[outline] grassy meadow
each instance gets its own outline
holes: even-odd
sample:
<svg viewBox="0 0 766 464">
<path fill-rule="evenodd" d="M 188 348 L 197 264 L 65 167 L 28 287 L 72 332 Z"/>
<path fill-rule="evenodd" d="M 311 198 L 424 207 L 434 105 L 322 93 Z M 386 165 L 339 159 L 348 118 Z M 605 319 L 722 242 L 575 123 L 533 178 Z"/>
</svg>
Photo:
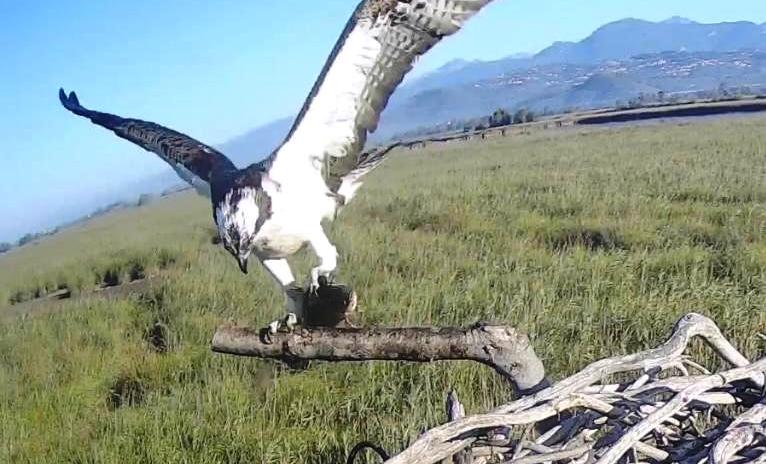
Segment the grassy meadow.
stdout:
<svg viewBox="0 0 766 464">
<path fill-rule="evenodd" d="M 360 195 L 328 229 L 341 254 L 339 280 L 357 288 L 364 322 L 383 325 L 468 325 L 480 320 L 504 322 L 526 330 L 554 380 L 570 375 L 596 359 L 655 346 L 667 336 L 674 321 L 684 312 L 697 311 L 713 317 L 741 350 L 752 359 L 766 354 L 766 288 L 766 118 L 737 119 L 634 127 L 558 130 L 400 151 L 369 178 Z M 484 411 L 512 398 L 510 390 L 489 369 L 467 363 L 410 365 L 388 363 L 314 364 L 308 371 L 294 372 L 269 362 L 212 354 L 208 344 L 216 326 L 227 321 L 263 325 L 283 313 L 283 298 L 263 270 L 243 275 L 222 248 L 211 243 L 213 231 L 209 203 L 191 194 L 182 194 L 136 209 L 109 215 L 0 257 L 0 308 L 64 286 L 74 290 L 75 298 L 55 303 L 54 310 L 4 317 L 0 309 L 0 463 L 246 463 L 343 462 L 349 449 L 359 440 L 371 440 L 394 452 L 403 449 L 422 429 L 442 422 L 446 390 L 456 388 L 470 413 Z M 126 281 L 156 274 L 141 294 L 105 300 L 86 291 L 107 281 Z M 313 260 L 303 251 L 294 261 L 297 273 L 305 277 Z"/>
</svg>

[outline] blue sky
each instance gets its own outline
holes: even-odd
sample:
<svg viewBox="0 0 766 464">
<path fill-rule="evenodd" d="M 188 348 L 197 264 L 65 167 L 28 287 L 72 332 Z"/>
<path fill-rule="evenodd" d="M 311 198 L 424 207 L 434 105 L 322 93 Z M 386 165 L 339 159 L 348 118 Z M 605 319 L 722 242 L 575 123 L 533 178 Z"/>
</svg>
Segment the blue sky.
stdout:
<svg viewBox="0 0 766 464">
<path fill-rule="evenodd" d="M 170 169 L 154 156 L 63 110 L 56 99 L 59 86 L 78 92 L 82 103 L 93 108 L 162 123 L 211 144 L 221 143 L 261 124 L 296 112 L 357 0 L 202 1 L 176 0 L 141 0 L 98 2 L 87 0 L 39 0 L 32 2 L 0 0 L 0 139 L 3 145 L 3 167 L 0 172 L 0 240 L 13 240 L 25 232 L 41 230 L 89 210 L 128 183 Z M 455 36 L 444 41 L 420 61 L 414 73 L 427 72 L 455 58 L 492 59 L 519 52 L 535 52 L 557 40 L 580 40 L 604 23 L 626 17 L 661 20 L 677 14 L 702 22 L 745 20 L 766 23 L 766 3 L 762 0 L 496 0 Z"/>
</svg>

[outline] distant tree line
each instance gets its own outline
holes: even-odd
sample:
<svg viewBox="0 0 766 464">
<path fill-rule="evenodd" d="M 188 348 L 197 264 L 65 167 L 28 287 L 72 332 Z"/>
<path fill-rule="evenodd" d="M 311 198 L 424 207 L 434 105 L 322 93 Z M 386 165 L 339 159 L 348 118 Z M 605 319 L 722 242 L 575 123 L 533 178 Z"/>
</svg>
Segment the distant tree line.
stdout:
<svg viewBox="0 0 766 464">
<path fill-rule="evenodd" d="M 6 253 L 15 247 L 20 247 L 32 242 L 38 239 L 43 237 L 52 235 L 58 232 L 60 228 L 55 228 L 46 232 L 26 233 L 14 243 L 6 242 L 0 243 L 0 254 Z"/>
<path fill-rule="evenodd" d="M 521 108 L 514 113 L 503 108 L 499 108 L 490 115 L 461 121 L 457 126 L 462 126 L 462 132 L 467 132 L 485 130 L 491 128 L 500 127 L 518 124 L 534 122 L 537 118 L 537 114 L 533 111 L 526 108 Z"/>
<path fill-rule="evenodd" d="M 500 108 L 488 116 L 484 116 L 472 118 L 451 120 L 447 122 L 430 126 L 423 126 L 397 134 L 389 140 L 410 140 L 438 134 L 442 134 L 454 132 L 463 132 L 463 133 L 490 128 L 532 122 L 537 119 L 537 114 L 531 110 L 524 108 L 518 110 L 514 113 L 502 108 Z M 547 108 L 543 114 L 551 114 Z"/>
<path fill-rule="evenodd" d="M 617 100 L 614 106 L 618 109 L 635 109 L 648 106 L 681 104 L 686 103 L 692 103 L 700 101 L 722 101 L 753 97 L 763 92 L 763 89 L 755 88 L 747 85 L 737 86 L 728 86 L 724 81 L 715 89 L 701 90 L 693 92 L 675 93 L 668 93 L 661 90 L 655 93 L 645 92 L 641 92 L 636 96 L 627 100 Z"/>
<path fill-rule="evenodd" d="M 489 128 L 499 127 L 536 121 L 540 115 L 544 117 L 556 114 L 567 114 L 582 110 L 594 109 L 589 106 L 582 108 L 575 106 L 556 108 L 545 107 L 539 114 L 527 108 L 521 108 L 515 111 L 503 108 L 499 108 L 490 115 L 475 118 L 455 119 L 442 123 L 429 126 L 422 126 L 395 135 L 389 140 L 413 140 L 437 134 L 460 132 L 466 133 Z M 618 109 L 632 109 L 650 106 L 672 105 L 686 103 L 693 103 L 701 100 L 708 101 L 720 101 L 751 97 L 766 93 L 766 85 L 761 84 L 734 86 L 730 86 L 723 82 L 715 89 L 703 90 L 692 92 L 667 92 L 662 90 L 655 92 L 643 92 L 630 98 L 616 100 L 614 106 Z"/>
<path fill-rule="evenodd" d="M 533 111 L 526 108 L 522 108 L 513 113 L 503 108 L 499 108 L 486 118 L 484 122 L 474 127 L 477 130 L 481 130 L 491 128 L 534 122 L 536 119 L 536 115 Z"/>
</svg>

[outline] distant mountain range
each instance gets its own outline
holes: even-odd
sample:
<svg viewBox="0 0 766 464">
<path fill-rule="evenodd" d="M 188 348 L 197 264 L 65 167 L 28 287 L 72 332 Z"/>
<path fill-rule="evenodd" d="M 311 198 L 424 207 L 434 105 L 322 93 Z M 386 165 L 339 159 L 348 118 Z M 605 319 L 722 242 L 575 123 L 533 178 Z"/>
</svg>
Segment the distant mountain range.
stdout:
<svg viewBox="0 0 766 464">
<path fill-rule="evenodd" d="M 397 97 L 405 98 L 427 90 L 446 87 L 494 78 L 511 71 L 526 69 L 538 66 L 554 64 L 597 64 L 607 60 L 622 60 L 638 55 L 674 51 L 696 52 L 701 51 L 713 51 L 724 52 L 742 50 L 766 50 L 766 23 L 760 25 L 749 22 L 702 24 L 680 17 L 675 17 L 658 23 L 629 18 L 604 25 L 580 42 L 557 42 L 535 55 L 523 57 L 513 55 L 496 61 L 455 62 L 397 91 Z M 454 63 L 464 63 L 460 67 Z"/>
<path fill-rule="evenodd" d="M 665 21 L 656 23 L 635 19 L 626 19 L 608 24 L 600 28 L 587 38 L 577 43 L 565 42 L 557 43 L 534 56 L 535 64 L 570 63 L 584 63 L 593 64 L 607 60 L 622 59 L 642 54 L 670 51 L 685 51 L 689 52 L 712 51 L 724 52 L 737 50 L 762 48 L 766 40 L 766 25 L 759 25 L 749 22 L 720 23 L 716 24 L 700 24 L 684 18 L 675 17 Z"/>
<path fill-rule="evenodd" d="M 627 101 L 641 94 L 672 93 L 687 93 L 726 86 L 752 86 L 756 89 L 766 88 L 766 24 L 743 22 L 702 24 L 683 18 L 675 17 L 658 23 L 635 19 L 625 19 L 604 25 L 580 42 L 558 42 L 534 55 L 512 55 L 496 61 L 455 60 L 428 74 L 408 81 L 397 90 L 382 117 L 378 131 L 369 138 L 373 144 L 414 129 L 488 114 L 500 107 L 512 109 L 521 107 L 556 112 L 568 109 L 583 109 L 614 105 L 619 101 Z M 254 129 L 218 146 L 241 166 L 265 157 L 279 144 L 289 129 L 293 118 L 284 118 Z M 149 180 L 135 193 L 156 192 L 179 183 L 173 172 L 164 175 Z"/>
<path fill-rule="evenodd" d="M 573 106 L 590 108 L 637 96 L 641 92 L 677 92 L 715 88 L 719 85 L 766 84 L 766 71 L 762 66 L 763 56 L 757 52 L 766 52 L 766 24 L 743 22 L 702 24 L 683 18 L 675 17 L 658 23 L 635 19 L 626 19 L 604 25 L 580 42 L 557 42 L 535 55 L 524 57 L 512 56 L 494 61 L 456 61 L 403 87 L 393 97 L 375 137 L 379 140 L 418 126 L 425 126 L 487 113 L 498 107 L 524 105 L 539 109 L 547 107 L 552 111 L 560 111 Z M 680 66 L 689 61 L 706 65 L 688 75 L 680 73 L 664 78 L 647 76 L 642 66 L 667 59 Z M 735 61 L 742 57 L 749 68 L 741 69 Z M 588 79 L 599 74 L 605 75 L 587 84 Z M 752 52 L 741 56 L 729 54 L 738 51 Z M 716 60 L 715 64 L 703 63 L 709 59 Z M 570 91 L 575 94 L 555 96 Z"/>
<path fill-rule="evenodd" d="M 597 64 L 551 64 L 507 71 L 491 78 L 460 85 L 423 90 L 394 105 L 386 112 L 380 134 L 384 137 L 400 133 L 413 126 L 429 126 L 451 120 L 458 120 L 491 113 L 499 107 L 511 109 L 523 107 L 537 111 L 558 112 L 577 109 L 581 110 L 610 106 L 637 98 L 643 94 L 657 95 L 660 91 L 668 95 L 690 94 L 706 90 L 748 86 L 755 91 L 766 87 L 766 52 L 757 51 L 713 52 L 668 52 L 644 54 L 625 59 L 603 61 Z"/>
</svg>

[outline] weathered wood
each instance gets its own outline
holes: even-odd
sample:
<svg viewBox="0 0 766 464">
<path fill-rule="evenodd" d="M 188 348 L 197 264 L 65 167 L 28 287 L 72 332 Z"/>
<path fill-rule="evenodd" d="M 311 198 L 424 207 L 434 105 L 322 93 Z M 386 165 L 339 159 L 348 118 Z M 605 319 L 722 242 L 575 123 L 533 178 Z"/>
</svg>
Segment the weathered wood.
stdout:
<svg viewBox="0 0 766 464">
<path fill-rule="evenodd" d="M 728 462 L 732 460 L 733 456 L 744 448 L 751 445 L 755 440 L 758 435 L 766 437 L 766 397 L 760 402 L 734 420 L 727 428 L 724 436 L 719 439 L 711 449 L 709 458 L 710 464 L 720 464 Z"/>
<path fill-rule="evenodd" d="M 465 410 L 463 404 L 459 400 L 457 393 L 453 390 L 448 393 L 446 402 L 447 422 L 451 422 L 463 418 L 465 415 Z"/>
<path fill-rule="evenodd" d="M 748 365 L 748 361 L 721 333 L 715 322 L 700 314 L 688 313 L 677 322 L 669 339 L 659 347 L 634 354 L 609 358 L 594 362 L 578 373 L 534 395 L 523 398 L 494 410 L 495 413 L 505 413 L 523 409 L 539 402 L 566 395 L 587 387 L 610 375 L 637 370 L 649 370 L 653 368 L 661 368 L 681 361 L 683 353 L 693 338 L 700 337 L 718 353 L 721 357 L 732 365 L 740 367 Z M 765 383 L 763 374 L 754 374 L 753 382 L 761 386 Z"/>
<path fill-rule="evenodd" d="M 579 447 L 567 450 L 532 456 L 527 457 L 523 457 L 513 461 L 507 461 L 516 464 L 541 464 L 547 462 L 552 462 L 573 459 L 581 456 L 591 451 L 591 446 L 584 445 Z"/>
<path fill-rule="evenodd" d="M 220 327 L 213 337 L 212 348 L 215 352 L 235 355 L 274 359 L 289 363 L 301 360 L 344 361 L 393 361 L 426 362 L 453 360 L 468 360 L 485 364 L 510 381 L 520 395 L 547 385 L 542 363 L 535 353 L 527 336 L 514 328 L 505 326 L 477 325 L 469 328 L 443 328 L 423 327 L 401 328 L 299 328 L 290 333 L 284 332 L 268 335 L 265 329 L 258 330 L 245 327 Z"/>
<path fill-rule="evenodd" d="M 447 422 L 455 421 L 465 417 L 465 411 L 464 407 L 460 401 L 456 392 L 453 390 L 448 393 L 446 402 Z M 469 451 L 465 450 L 459 452 L 450 459 L 449 458 L 442 461 L 442 464 L 473 464 L 472 454 Z"/>
<path fill-rule="evenodd" d="M 652 413 L 642 421 L 636 425 L 627 433 L 598 460 L 596 464 L 614 464 L 642 438 L 658 426 L 678 412 L 704 392 L 733 382 L 749 378 L 755 374 L 763 373 L 766 369 L 766 358 L 746 366 L 710 376 L 692 385 L 681 391 L 663 406 Z M 719 464 L 726 463 L 723 459 Z"/>
<path fill-rule="evenodd" d="M 430 464 L 470 446 L 483 446 L 489 431 L 496 427 L 529 427 L 549 418 L 561 417 L 563 412 L 579 409 L 586 412 L 565 419 L 540 437 L 531 448 L 518 441 L 509 463 L 551 462 L 564 456 L 576 463 L 592 461 L 604 464 L 619 462 L 628 453 L 632 453 L 632 460 L 638 462 L 641 455 L 657 461 L 678 460 L 695 464 L 708 459 L 708 451 L 718 449 L 721 463 L 757 456 L 760 451 L 753 437 L 763 434 L 762 407 L 754 406 L 728 429 L 715 427 L 700 435 L 693 433 L 696 420 L 706 413 L 720 414 L 708 409 L 711 404 L 752 404 L 754 396 L 766 402 L 763 389 L 766 357 L 752 364 L 726 340 L 712 320 L 692 312 L 678 321 L 670 338 L 658 348 L 631 355 L 615 357 L 593 363 L 580 372 L 535 395 L 519 399 L 487 414 L 469 416 L 434 428 L 423 434 L 406 449 L 386 462 L 400 464 Z M 701 337 L 725 360 L 738 368 L 714 374 L 690 376 L 685 366 L 695 367 L 683 355 L 693 337 Z M 641 371 L 637 380 L 622 384 L 592 385 L 604 380 L 607 375 Z M 681 373 L 679 378 L 660 380 L 659 373 Z M 572 456 L 566 453 L 576 449 L 589 451 Z M 593 440 L 598 431 L 609 435 Z"/>
</svg>

